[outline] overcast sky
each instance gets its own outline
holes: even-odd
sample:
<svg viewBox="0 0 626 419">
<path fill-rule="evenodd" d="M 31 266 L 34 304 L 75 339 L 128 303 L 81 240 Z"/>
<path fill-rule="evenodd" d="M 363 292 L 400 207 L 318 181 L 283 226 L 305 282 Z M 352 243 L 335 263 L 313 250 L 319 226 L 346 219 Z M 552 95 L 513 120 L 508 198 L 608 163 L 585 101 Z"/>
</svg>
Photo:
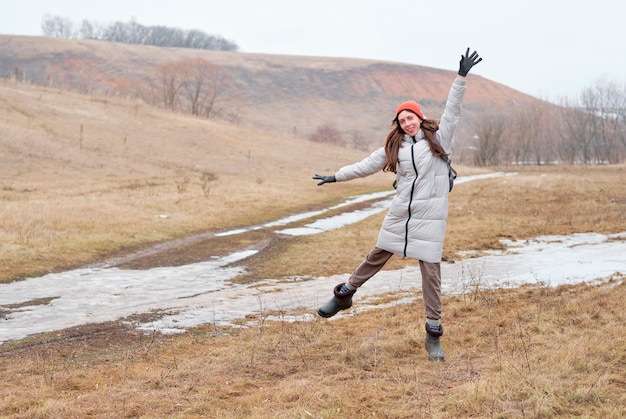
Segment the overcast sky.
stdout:
<svg viewBox="0 0 626 419">
<path fill-rule="evenodd" d="M 585 89 L 603 80 L 626 84 L 626 26 L 623 21 L 626 14 L 626 2 L 619 0 L 466 0 L 170 0 L 111 0 L 94 2 L 82 0 L 0 0 L 0 34 L 41 35 L 41 22 L 45 14 L 69 18 L 77 24 L 85 19 L 105 24 L 133 19 L 145 26 L 162 25 L 185 30 L 196 29 L 234 41 L 242 52 L 294 55 L 362 58 L 409 63 L 456 71 L 461 53 L 468 47 L 478 50 L 485 60 L 471 71 L 484 77 L 537 97 L 557 101 L 564 97 L 575 98 Z"/>
</svg>

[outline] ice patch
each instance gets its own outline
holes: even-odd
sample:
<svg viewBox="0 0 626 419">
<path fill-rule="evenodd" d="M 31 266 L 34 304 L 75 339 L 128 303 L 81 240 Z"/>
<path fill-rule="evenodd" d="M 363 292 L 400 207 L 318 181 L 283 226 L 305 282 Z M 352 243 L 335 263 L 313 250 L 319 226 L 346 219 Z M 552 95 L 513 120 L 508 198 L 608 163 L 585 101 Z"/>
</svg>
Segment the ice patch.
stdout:
<svg viewBox="0 0 626 419">
<path fill-rule="evenodd" d="M 0 285 L 0 308 L 4 315 L 0 320 L 0 344 L 38 333 L 54 331 L 85 324 L 120 320 L 137 314 L 154 313 L 156 320 L 133 325 L 141 330 L 155 330 L 165 333 L 178 333 L 202 324 L 231 325 L 244 319 L 258 317 L 289 319 L 297 308 L 306 313 L 292 318 L 310 319 L 318 306 L 330 297 L 335 284 L 346 281 L 349 274 L 312 278 L 293 278 L 289 281 L 268 279 L 250 284 L 235 284 L 230 280 L 246 271 L 244 266 L 232 266 L 243 262 L 258 251 L 246 250 L 204 262 L 175 267 L 162 267 L 146 270 L 123 270 L 105 265 L 84 268 Z M 508 250 L 466 259 L 454 264 L 442 264 L 442 289 L 445 294 L 460 294 L 486 288 L 514 287 L 529 283 L 550 286 L 569 283 L 605 281 L 613 275 L 626 273 L 626 232 L 612 235 L 589 233 L 566 236 L 544 236 L 522 241 L 503 241 Z M 379 307 L 377 297 L 392 292 L 396 298 L 391 304 L 400 304 L 416 299 L 420 288 L 420 272 L 416 264 L 400 270 L 381 271 L 357 292 L 353 309 L 342 314 Z M 359 221 L 385 209 L 394 191 L 351 198 L 333 209 L 352 203 L 374 201 L 369 208 L 320 219 L 308 224 L 298 232 L 296 228 L 279 230 L 281 234 L 304 234 L 305 230 L 317 233 L 334 229 Z M 230 232 L 285 225 L 311 217 L 313 213 L 304 213 L 260 226 Z M 318 211 L 313 214 L 320 215 L 327 211 Z"/>
</svg>

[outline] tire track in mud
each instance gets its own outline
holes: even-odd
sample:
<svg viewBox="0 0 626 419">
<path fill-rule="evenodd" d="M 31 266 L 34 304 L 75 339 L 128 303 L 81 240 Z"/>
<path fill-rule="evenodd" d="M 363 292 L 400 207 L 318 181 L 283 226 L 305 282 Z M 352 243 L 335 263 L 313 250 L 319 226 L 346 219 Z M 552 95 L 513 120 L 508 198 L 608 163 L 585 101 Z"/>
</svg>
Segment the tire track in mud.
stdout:
<svg viewBox="0 0 626 419">
<path fill-rule="evenodd" d="M 297 228 L 315 221 L 340 214 L 344 214 L 367 209 L 386 198 L 374 198 L 369 200 L 341 206 L 341 210 L 333 209 L 314 211 L 314 215 L 292 223 L 287 221 L 285 223 L 271 222 L 266 224 L 223 231 L 209 231 L 183 238 L 160 243 L 129 254 L 107 260 L 90 266 L 96 268 L 104 268 L 117 267 L 121 269 L 129 269 L 142 270 L 168 266 L 173 267 L 210 260 L 212 258 L 221 257 L 234 252 L 252 250 L 258 252 L 252 257 L 262 257 L 264 252 L 271 250 L 280 242 L 294 238 L 294 235 L 282 234 L 279 230 L 286 225 Z M 233 262 L 238 265 L 243 262 Z"/>
<path fill-rule="evenodd" d="M 146 269 L 165 266 L 178 266 L 207 260 L 213 257 L 223 256 L 233 252 L 245 250 L 257 250 L 260 254 L 264 251 L 269 249 L 279 241 L 294 236 L 276 232 L 289 224 L 293 229 L 312 224 L 312 222 L 369 209 L 379 205 L 378 211 L 386 210 L 385 201 L 389 201 L 395 190 L 350 197 L 341 203 L 331 207 L 293 215 L 274 221 L 259 225 L 236 228 L 224 231 L 208 231 L 142 248 L 136 251 L 87 266 L 91 268 L 103 268 L 116 267 L 124 269 Z M 458 177 L 455 184 L 494 177 L 513 176 L 517 173 L 508 173 L 496 172 L 471 176 Z M 338 228 L 345 226 L 341 224 Z"/>
</svg>

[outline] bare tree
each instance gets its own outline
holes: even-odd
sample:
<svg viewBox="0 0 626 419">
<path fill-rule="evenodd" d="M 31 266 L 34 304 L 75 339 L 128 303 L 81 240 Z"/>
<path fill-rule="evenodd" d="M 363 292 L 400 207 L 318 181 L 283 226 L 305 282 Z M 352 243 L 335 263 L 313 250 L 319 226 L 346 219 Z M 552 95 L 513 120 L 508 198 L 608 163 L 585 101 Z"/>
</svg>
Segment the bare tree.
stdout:
<svg viewBox="0 0 626 419">
<path fill-rule="evenodd" d="M 183 69 L 182 74 L 182 86 L 188 109 L 191 114 L 195 116 L 201 116 L 207 118 L 212 118 L 218 116 L 222 110 L 220 104 L 225 100 L 232 83 L 232 79 L 227 71 L 220 66 L 209 63 L 206 59 L 199 58 L 183 61 L 180 64 Z"/>
<path fill-rule="evenodd" d="M 565 100 L 560 120 L 562 127 L 562 150 L 566 151 L 572 161 L 588 164 L 595 163 L 618 163 L 623 161 L 626 151 L 626 87 L 617 84 L 604 81 L 600 81 L 594 86 L 584 90 L 574 107 Z M 571 156 L 576 156 L 572 160 Z"/>
<path fill-rule="evenodd" d="M 578 112 L 576 110 L 563 108 L 561 112 L 566 116 L 561 116 L 559 119 L 558 150 L 558 156 L 560 160 L 572 164 L 577 163 L 579 153 L 578 144 L 571 136 L 574 127 L 570 126 L 570 117 L 565 114 Z"/>
<path fill-rule="evenodd" d="M 508 145 L 505 151 L 505 156 L 508 161 L 516 163 L 525 163 L 529 161 L 536 133 L 535 120 L 536 116 L 533 111 L 532 107 L 527 105 L 523 105 L 515 110 L 511 119 L 511 126 Z"/>
<path fill-rule="evenodd" d="M 475 127 L 477 142 L 476 151 L 474 155 L 474 163 L 479 166 L 483 166 L 496 165 L 500 164 L 500 152 L 504 136 L 505 126 L 505 119 L 503 115 L 482 115 L 479 119 Z"/>
<path fill-rule="evenodd" d="M 616 83 L 611 83 L 604 81 L 600 81 L 595 86 L 584 91 L 581 97 L 584 111 L 594 115 L 595 117 L 591 119 L 593 140 L 592 144 L 595 160 L 599 162 L 616 163 L 621 161 L 621 146 L 625 143 L 623 118 L 620 118 L 620 113 L 623 117 L 625 110 L 624 102 L 625 103 L 624 95 L 626 91 L 623 87 L 619 87 Z"/>
<path fill-rule="evenodd" d="M 70 18 L 64 18 L 57 16 L 53 16 L 46 14 L 42 19 L 41 27 L 43 35 L 48 37 L 65 38 L 73 38 L 76 34 L 73 28 L 73 24 Z"/>
<path fill-rule="evenodd" d="M 156 97 L 160 99 L 160 103 L 164 108 L 175 111 L 179 108 L 180 100 L 179 96 L 183 85 L 181 73 L 181 67 L 177 63 L 170 62 L 159 65 L 157 68 L 157 78 L 153 85 L 153 89 L 156 90 Z"/>
<path fill-rule="evenodd" d="M 558 161 L 557 142 L 557 138 L 555 130 L 556 126 L 555 121 L 554 105 L 546 103 L 536 103 L 529 106 L 527 117 L 529 138 L 526 140 L 530 146 L 530 160 L 538 165 L 545 164 L 549 164 Z"/>
<path fill-rule="evenodd" d="M 91 39 L 95 38 L 95 30 L 93 24 L 91 23 L 87 20 L 83 20 L 81 27 L 78 33 L 79 33 L 79 37 L 85 39 Z"/>
<path fill-rule="evenodd" d="M 184 40 L 185 36 L 183 31 L 179 29 L 164 27 L 166 26 L 158 26 L 150 28 L 149 33 L 147 40 L 145 44 L 150 45 L 169 47 L 183 47 Z"/>
<path fill-rule="evenodd" d="M 591 162 L 592 137 L 591 128 L 592 124 L 591 120 L 593 116 L 585 112 L 565 106 L 562 119 L 562 149 L 568 152 L 571 163 L 581 162 L 587 164 Z"/>
</svg>

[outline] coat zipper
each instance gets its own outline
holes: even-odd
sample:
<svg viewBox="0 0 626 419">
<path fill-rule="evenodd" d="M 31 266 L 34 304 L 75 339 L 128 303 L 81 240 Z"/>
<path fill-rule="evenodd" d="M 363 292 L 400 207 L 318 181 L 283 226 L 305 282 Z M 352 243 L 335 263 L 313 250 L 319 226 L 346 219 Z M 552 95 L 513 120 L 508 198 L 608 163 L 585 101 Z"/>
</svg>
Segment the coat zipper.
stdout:
<svg viewBox="0 0 626 419">
<path fill-rule="evenodd" d="M 413 182 L 412 181 L 411 193 L 408 205 L 408 215 L 405 227 L 405 241 L 403 254 L 403 258 L 406 258 L 407 254 L 408 243 L 409 227 L 409 223 L 412 215 L 411 210 L 414 193 L 416 183 L 418 179 L 418 171 L 415 163 L 414 152 L 414 142 L 411 146 L 411 157 L 413 166 L 416 176 Z"/>
</svg>

